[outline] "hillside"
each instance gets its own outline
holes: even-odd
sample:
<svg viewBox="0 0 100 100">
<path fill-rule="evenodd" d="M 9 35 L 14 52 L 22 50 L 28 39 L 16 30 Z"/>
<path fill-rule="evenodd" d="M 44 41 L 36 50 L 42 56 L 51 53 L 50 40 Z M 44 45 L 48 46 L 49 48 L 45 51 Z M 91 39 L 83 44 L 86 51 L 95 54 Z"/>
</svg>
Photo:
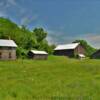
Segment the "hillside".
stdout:
<svg viewBox="0 0 100 100">
<path fill-rule="evenodd" d="M 14 40 L 17 44 L 18 45 L 17 56 L 20 57 L 18 56 L 23 56 L 23 54 L 26 55 L 26 53 L 25 52 L 31 49 L 45 50 L 46 51 L 49 53 L 52 53 L 53 51 L 52 46 L 48 44 L 48 40 L 47 42 L 46 38 L 48 34 L 45 30 L 46 29 L 40 28 L 42 27 L 36 28 L 35 28 L 31 30 L 24 25 L 18 25 L 14 22 L 9 19 L 1 17 L 0 18 L 0 39 L 10 39 Z"/>
<path fill-rule="evenodd" d="M 48 60 L 46 61 L 40 61 L 26 60 L 6 61 L 5 60 L 5 64 L 2 60 L 0 63 L 0 100 L 68 100 L 66 99 L 71 100 L 99 100 L 100 98 L 100 94 L 99 96 L 100 90 L 100 61 L 98 60 L 90 60 L 88 59 L 80 61 L 81 60 L 70 59 L 63 57 L 58 57 L 50 56 Z"/>
</svg>

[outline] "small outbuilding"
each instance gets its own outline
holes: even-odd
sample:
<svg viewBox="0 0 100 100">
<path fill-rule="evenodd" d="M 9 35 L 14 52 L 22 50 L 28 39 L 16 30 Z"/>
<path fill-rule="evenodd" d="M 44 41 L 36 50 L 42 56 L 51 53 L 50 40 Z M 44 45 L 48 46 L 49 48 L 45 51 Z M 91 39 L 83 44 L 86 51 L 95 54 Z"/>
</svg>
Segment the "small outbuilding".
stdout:
<svg viewBox="0 0 100 100">
<path fill-rule="evenodd" d="M 85 55 L 85 50 L 83 46 L 79 43 L 72 43 L 70 44 L 58 45 L 54 50 L 54 55 L 63 56 L 71 57 L 75 57 L 80 54 L 83 55 Z"/>
<path fill-rule="evenodd" d="M 98 50 L 92 54 L 91 58 L 96 59 L 100 59 L 100 49 Z"/>
<path fill-rule="evenodd" d="M 46 60 L 48 57 L 48 53 L 44 51 L 31 50 L 28 52 L 28 56 L 30 59 L 41 60 Z"/>
<path fill-rule="evenodd" d="M 16 50 L 17 46 L 15 42 L 12 40 L 8 40 L 0 39 L 0 60 L 15 60 L 16 58 Z"/>
<path fill-rule="evenodd" d="M 83 54 L 79 54 L 77 55 L 79 59 L 84 59 L 85 57 L 85 55 Z"/>
</svg>

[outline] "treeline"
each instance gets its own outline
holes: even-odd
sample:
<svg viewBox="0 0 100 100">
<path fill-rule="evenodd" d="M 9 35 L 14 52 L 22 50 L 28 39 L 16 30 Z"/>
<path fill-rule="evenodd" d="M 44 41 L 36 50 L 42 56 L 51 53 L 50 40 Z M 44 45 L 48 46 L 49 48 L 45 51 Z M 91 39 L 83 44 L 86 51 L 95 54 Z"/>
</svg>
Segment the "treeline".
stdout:
<svg viewBox="0 0 100 100">
<path fill-rule="evenodd" d="M 49 45 L 47 40 L 46 39 L 46 38 L 48 34 L 43 28 L 36 28 L 31 31 L 26 27 L 23 25 L 19 27 L 19 26 L 10 20 L 5 18 L 0 17 L 0 39 L 10 39 L 14 40 L 17 44 L 18 46 L 17 50 L 17 54 L 18 56 L 22 56 L 22 57 L 26 56 L 27 52 L 26 54 L 27 50 L 33 49 L 44 50 L 48 52 L 50 54 L 52 54 L 53 50 L 54 45 L 53 47 L 53 45 Z"/>
<path fill-rule="evenodd" d="M 31 31 L 26 27 L 23 25 L 19 27 L 17 24 L 6 18 L 0 17 L 0 39 L 10 39 L 14 40 L 17 44 L 18 45 L 17 52 L 17 56 L 20 57 L 24 57 L 28 56 L 26 55 L 28 50 L 32 49 L 43 50 L 47 51 L 50 54 L 54 53 L 53 52 L 53 48 L 54 50 L 55 45 L 49 45 L 47 40 L 46 39 L 46 38 L 48 34 L 43 28 L 36 28 Z M 86 55 L 89 56 L 94 52 L 97 50 L 95 49 L 88 44 L 85 40 L 77 40 L 73 42 L 80 42 L 81 44 L 82 45 L 83 45 L 86 51 Z"/>
</svg>

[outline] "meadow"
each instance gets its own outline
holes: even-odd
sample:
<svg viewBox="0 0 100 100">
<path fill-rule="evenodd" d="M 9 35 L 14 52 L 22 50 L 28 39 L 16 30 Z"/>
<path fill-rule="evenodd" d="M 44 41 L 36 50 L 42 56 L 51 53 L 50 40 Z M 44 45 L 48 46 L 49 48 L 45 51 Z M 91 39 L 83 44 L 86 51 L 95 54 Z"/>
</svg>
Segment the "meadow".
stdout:
<svg viewBox="0 0 100 100">
<path fill-rule="evenodd" d="M 100 100 L 100 60 L 85 59 L 83 60 L 73 59 L 69 59 L 65 57 L 59 57 L 51 56 L 45 61 L 43 60 L 39 61 L 33 60 L 29 60 L 25 59 L 25 60 L 20 59 L 15 61 L 0 61 L 0 100 Z"/>
</svg>

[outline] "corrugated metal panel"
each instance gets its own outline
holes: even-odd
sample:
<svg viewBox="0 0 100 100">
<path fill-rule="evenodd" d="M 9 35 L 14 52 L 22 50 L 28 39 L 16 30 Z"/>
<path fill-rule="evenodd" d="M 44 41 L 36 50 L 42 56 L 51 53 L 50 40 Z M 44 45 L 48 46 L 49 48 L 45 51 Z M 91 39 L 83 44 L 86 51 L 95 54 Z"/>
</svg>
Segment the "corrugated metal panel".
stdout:
<svg viewBox="0 0 100 100">
<path fill-rule="evenodd" d="M 32 53 L 37 54 L 49 54 L 47 52 L 43 51 L 31 50 Z"/>
<path fill-rule="evenodd" d="M 61 50 L 70 49 L 74 49 L 80 44 L 78 43 L 74 43 L 70 44 L 59 45 L 53 50 Z"/>
<path fill-rule="evenodd" d="M 12 40 L 6 40 L 0 39 L 0 47 L 17 47 L 16 43 Z"/>
</svg>

